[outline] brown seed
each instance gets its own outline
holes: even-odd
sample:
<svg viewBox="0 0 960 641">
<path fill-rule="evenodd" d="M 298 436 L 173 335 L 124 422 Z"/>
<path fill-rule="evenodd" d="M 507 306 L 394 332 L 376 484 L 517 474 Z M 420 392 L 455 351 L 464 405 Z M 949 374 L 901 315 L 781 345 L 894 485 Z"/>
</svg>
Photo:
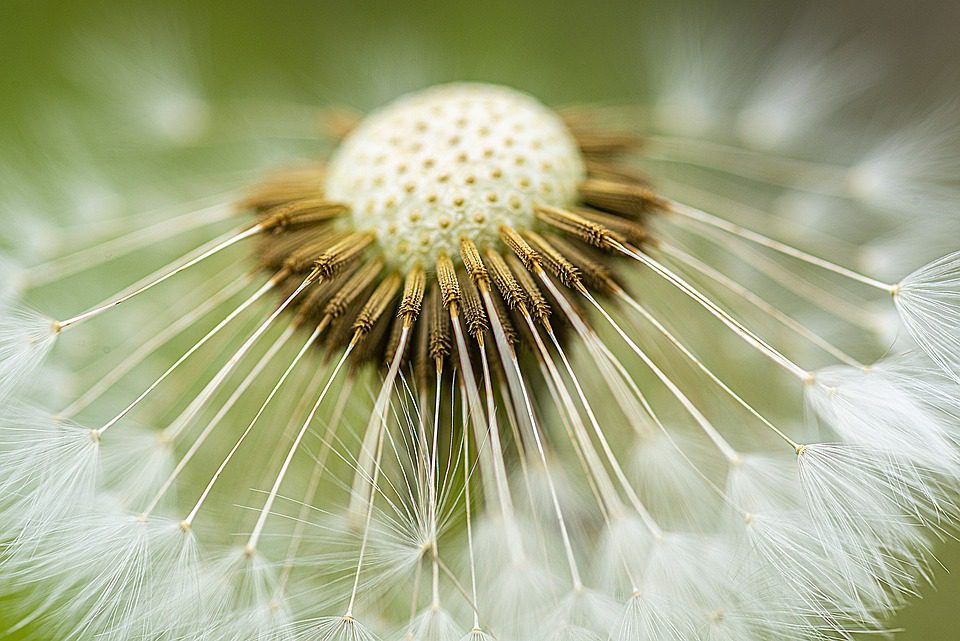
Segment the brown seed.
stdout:
<svg viewBox="0 0 960 641">
<path fill-rule="evenodd" d="M 405 280 L 404 291 L 398 311 L 398 317 L 404 317 L 408 324 L 412 324 L 421 313 L 422 305 L 426 284 L 426 274 L 424 269 L 420 266 L 415 266 L 407 275 Z"/>
<path fill-rule="evenodd" d="M 456 305 L 461 301 L 461 293 L 453 262 L 446 254 L 440 254 L 437 259 L 436 271 L 442 299 L 443 305 L 446 309 Z"/>
<path fill-rule="evenodd" d="M 328 249 L 315 259 L 315 268 L 322 277 L 326 278 L 336 273 L 347 264 L 358 257 L 375 239 L 375 235 L 371 232 L 358 232 L 350 234 Z"/>
<path fill-rule="evenodd" d="M 597 208 L 635 218 L 642 216 L 653 211 L 669 209 L 669 203 L 649 188 L 641 185 L 604 180 L 593 178 L 589 178 L 580 184 L 579 189 L 581 198 L 584 202 Z"/>
<path fill-rule="evenodd" d="M 332 297 L 323 310 L 324 316 L 336 319 L 343 315 L 355 300 L 365 292 L 377 279 L 383 267 L 383 260 L 376 259 L 362 265 L 342 286 Z"/>
<path fill-rule="evenodd" d="M 509 255 L 506 259 L 517 282 L 522 288 L 529 303 L 531 315 L 541 324 L 548 324 L 551 313 L 551 308 L 530 273 L 522 262 L 515 256 Z"/>
<path fill-rule="evenodd" d="M 527 298 L 522 287 L 512 273 L 504 258 L 492 248 L 488 248 L 484 254 L 494 283 L 499 291 L 504 301 L 511 310 L 527 304 Z"/>
<path fill-rule="evenodd" d="M 612 294 L 620 289 L 611 272 L 603 260 L 604 256 L 595 250 L 591 252 L 590 248 L 577 245 L 555 234 L 546 234 L 545 239 L 572 264 L 578 269 L 583 279 L 590 288 L 596 290 L 605 295 Z"/>
<path fill-rule="evenodd" d="M 580 290 L 583 286 L 580 271 L 553 246 L 537 233 L 528 231 L 523 235 L 539 253 L 543 259 L 543 263 L 565 286 Z"/>
<path fill-rule="evenodd" d="M 264 231 L 280 232 L 299 227 L 322 224 L 327 222 L 348 212 L 350 208 L 343 204 L 327 201 L 323 199 L 312 198 L 297 201 L 269 209 L 264 212 L 264 218 L 260 224 Z"/>
<path fill-rule="evenodd" d="M 381 281 L 360 312 L 354 322 L 353 327 L 355 333 L 354 342 L 358 341 L 369 332 L 398 292 L 402 283 L 400 276 L 396 274 L 392 274 Z"/>
<path fill-rule="evenodd" d="M 558 208 L 542 206 L 536 209 L 536 214 L 538 218 L 555 228 L 577 237 L 586 243 L 596 247 L 610 251 L 616 251 L 624 242 L 623 237 L 599 223 L 591 221 L 576 213 Z"/>
<path fill-rule="evenodd" d="M 536 271 L 540 264 L 540 256 L 516 230 L 503 225 L 500 229 L 500 236 L 505 245 L 513 251 L 523 264 L 526 269 L 532 271 Z"/>
<path fill-rule="evenodd" d="M 435 286 L 430 289 L 428 296 L 428 348 L 429 356 L 438 364 L 451 353 L 452 337 L 450 321 L 439 287 Z"/>
<path fill-rule="evenodd" d="M 474 242 L 468 238 L 465 237 L 460 239 L 460 254 L 467 272 L 473 282 L 480 288 L 482 284 L 489 287 L 489 277 L 485 266 L 481 258 L 479 250 Z"/>
<path fill-rule="evenodd" d="M 483 341 L 483 336 L 489 327 L 482 300 L 477 288 L 471 278 L 464 273 L 461 279 L 461 289 L 463 313 L 466 321 L 466 327 L 469 334 L 479 341 Z"/>
</svg>

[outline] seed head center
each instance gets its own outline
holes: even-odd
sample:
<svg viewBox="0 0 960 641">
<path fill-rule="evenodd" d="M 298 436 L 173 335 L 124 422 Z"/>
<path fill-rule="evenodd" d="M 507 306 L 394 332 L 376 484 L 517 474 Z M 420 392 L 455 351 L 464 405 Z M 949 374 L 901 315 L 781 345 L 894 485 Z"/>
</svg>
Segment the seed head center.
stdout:
<svg viewBox="0 0 960 641">
<path fill-rule="evenodd" d="M 568 207 L 576 201 L 577 185 L 584 177 L 584 164 L 574 139 L 559 116 L 526 94 L 498 86 L 478 84 L 456 84 L 437 87 L 403 97 L 366 118 L 345 140 L 330 162 L 326 185 L 327 197 L 351 206 L 351 224 L 357 229 L 374 231 L 385 258 L 394 268 L 407 269 L 417 264 L 431 266 L 441 252 L 457 258 L 460 237 L 468 237 L 479 245 L 498 243 L 500 227 L 529 228 L 533 223 L 536 206 Z"/>
</svg>

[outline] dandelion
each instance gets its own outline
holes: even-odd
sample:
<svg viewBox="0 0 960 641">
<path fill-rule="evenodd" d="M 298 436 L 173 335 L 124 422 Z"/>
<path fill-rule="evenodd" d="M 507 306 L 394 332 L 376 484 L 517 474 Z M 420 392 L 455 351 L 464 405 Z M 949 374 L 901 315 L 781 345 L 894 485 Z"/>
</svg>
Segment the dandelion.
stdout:
<svg viewBox="0 0 960 641">
<path fill-rule="evenodd" d="M 30 300 L 60 282 L 93 278 L 120 256 L 154 248 L 202 235 L 199 245 L 111 295 L 54 320 L 13 302 L 0 326 L 0 538 L 0 576 L 24 607 L 19 627 L 40 624 L 66 639 L 366 640 L 605 639 L 824 639 L 875 629 L 925 581 L 935 539 L 949 535 L 957 521 L 960 288 L 956 253 L 891 283 L 809 248 L 807 235 L 787 220 L 724 214 L 727 207 L 696 206 L 695 190 L 656 175 L 658 163 L 699 166 L 755 183 L 862 204 L 872 184 L 843 168 L 776 156 L 776 143 L 823 118 L 840 96 L 803 121 L 777 105 L 834 83 L 832 57 L 792 88 L 778 83 L 752 96 L 737 122 L 757 151 L 608 124 L 601 109 L 551 110 L 526 93 L 497 85 L 456 83 L 419 90 L 360 118 L 337 113 L 338 147 L 319 164 L 278 171 L 241 195 L 140 229 L 23 271 L 23 297 Z M 55 343 L 76 387 L 63 404 L 34 383 Z M 878 298 L 897 311 L 914 344 L 882 360 L 883 314 L 866 305 Z M 790 387 L 796 406 L 781 406 L 770 397 L 779 384 Z M 107 339 L 116 348 L 96 360 L 96 346 Z"/>
</svg>

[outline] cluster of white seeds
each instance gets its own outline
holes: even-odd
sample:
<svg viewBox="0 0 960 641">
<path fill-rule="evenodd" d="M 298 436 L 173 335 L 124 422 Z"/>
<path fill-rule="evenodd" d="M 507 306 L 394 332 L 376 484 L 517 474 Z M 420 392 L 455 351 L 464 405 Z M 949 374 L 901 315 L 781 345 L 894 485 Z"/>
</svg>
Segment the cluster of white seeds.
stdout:
<svg viewBox="0 0 960 641">
<path fill-rule="evenodd" d="M 325 192 L 330 199 L 350 204 L 355 228 L 374 230 L 383 253 L 392 266 L 404 270 L 418 263 L 431 266 L 440 252 L 457 257 L 459 239 L 465 235 L 479 244 L 496 242 L 500 226 L 529 227 L 537 205 L 568 206 L 574 202 L 578 184 L 584 175 L 584 166 L 575 142 L 560 118 L 533 98 L 515 90 L 483 84 L 451 84 L 406 96 L 370 116 L 346 139 L 330 163 Z"/>
</svg>

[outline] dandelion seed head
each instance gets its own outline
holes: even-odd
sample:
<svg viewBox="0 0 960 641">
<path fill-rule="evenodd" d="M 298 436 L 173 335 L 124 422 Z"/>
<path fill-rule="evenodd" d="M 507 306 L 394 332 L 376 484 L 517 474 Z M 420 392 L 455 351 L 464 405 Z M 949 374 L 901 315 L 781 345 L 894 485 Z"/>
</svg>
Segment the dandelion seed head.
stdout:
<svg viewBox="0 0 960 641">
<path fill-rule="evenodd" d="M 376 229 L 378 244 L 391 265 L 406 269 L 415 264 L 432 264 L 440 252 L 457 257 L 460 237 L 467 236 L 479 245 L 497 241 L 500 226 L 530 227 L 536 205 L 569 207 L 576 198 L 577 183 L 584 177 L 584 166 L 575 142 L 559 117 L 527 94 L 503 87 L 478 84 L 455 84 L 433 88 L 404 97 L 367 117 L 347 138 L 331 160 L 325 187 L 330 198 L 351 204 L 353 225 L 358 229 Z"/>
<path fill-rule="evenodd" d="M 692 641 L 849 638 L 849 626 L 873 630 L 929 577 L 933 542 L 955 532 L 960 471 L 957 256 L 948 256 L 897 282 L 849 263 L 890 262 L 892 253 L 863 251 L 882 232 L 843 214 L 883 195 L 883 185 L 850 186 L 861 166 L 838 163 L 839 152 L 782 157 L 777 150 L 826 125 L 870 83 L 875 58 L 826 39 L 790 41 L 751 90 L 734 56 L 705 56 L 701 49 L 723 34 L 711 29 L 709 38 L 678 39 L 685 52 L 660 67 L 665 91 L 626 123 L 606 108 L 572 107 L 555 112 L 521 91 L 487 84 L 445 84 L 401 97 L 366 116 L 334 108 L 323 111 L 331 152 L 178 217 L 97 222 L 92 247 L 72 248 L 72 228 L 58 234 L 61 252 L 28 269 L 0 319 L 0 576 L 34 620 L 66 639 L 206 641 L 465 640 Z M 139 140 L 180 150 L 206 140 L 221 108 L 196 79 L 157 62 L 157 82 L 141 83 L 153 110 L 132 110 L 154 121 Z M 925 159 L 914 194 L 945 183 L 934 169 L 944 147 L 904 146 L 907 155 Z M 92 292 L 98 297 L 56 322 L 21 306 L 18 297 L 64 306 Z M 141 279 L 104 299 L 107 279 L 121 260 Z M 158 268 L 149 266 L 188 235 L 202 243 Z M 881 183 L 898 164 L 895 146 L 879 148 Z M 887 324 L 903 337 L 893 348 L 877 339 Z M 116 89 L 138 74 L 120 63 Z M 900 309 L 899 329 L 881 310 Z M 44 364 L 55 339 L 65 344 Z"/>
</svg>

